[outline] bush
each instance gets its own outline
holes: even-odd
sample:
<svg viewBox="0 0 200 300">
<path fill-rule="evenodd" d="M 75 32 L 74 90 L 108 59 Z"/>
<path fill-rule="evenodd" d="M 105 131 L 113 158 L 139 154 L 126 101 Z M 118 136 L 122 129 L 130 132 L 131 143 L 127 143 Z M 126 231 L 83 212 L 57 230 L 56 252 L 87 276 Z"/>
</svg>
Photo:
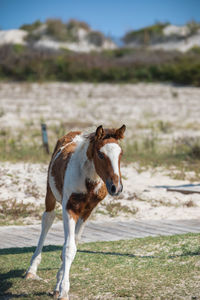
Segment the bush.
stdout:
<svg viewBox="0 0 200 300">
<path fill-rule="evenodd" d="M 46 34 L 50 36 L 56 40 L 61 41 L 76 41 L 77 39 L 76 35 L 71 31 L 73 30 L 68 30 L 68 28 L 66 24 L 62 23 L 63 22 L 59 19 L 48 19 L 46 22 L 47 27 Z"/>
<path fill-rule="evenodd" d="M 89 32 L 87 38 L 89 43 L 94 44 L 96 46 L 100 47 L 102 46 L 104 41 L 104 37 L 102 33 L 97 31 L 91 31 L 93 32 Z"/>
<path fill-rule="evenodd" d="M 20 27 L 20 29 L 30 32 L 34 31 L 34 30 L 39 28 L 42 24 L 40 21 L 41 20 L 37 20 L 32 24 L 25 24 Z"/>
<path fill-rule="evenodd" d="M 157 23 L 153 25 L 152 25 L 139 30 L 133 31 L 133 30 L 126 33 L 122 40 L 123 40 L 124 43 L 127 44 L 134 42 L 146 45 L 163 40 L 164 36 L 163 33 L 163 29 L 169 24 L 167 23 Z"/>
<path fill-rule="evenodd" d="M 90 53 L 74 53 L 71 51 L 61 51 L 56 52 L 15 45 L 0 46 L 0 79 L 32 81 L 57 80 L 64 81 L 118 82 L 135 82 L 139 81 L 152 82 L 152 81 L 173 82 L 178 84 L 200 86 L 200 57 L 198 52 L 190 51 L 185 54 L 174 52 L 154 51 L 119 49 L 111 51 L 96 52 Z"/>
</svg>

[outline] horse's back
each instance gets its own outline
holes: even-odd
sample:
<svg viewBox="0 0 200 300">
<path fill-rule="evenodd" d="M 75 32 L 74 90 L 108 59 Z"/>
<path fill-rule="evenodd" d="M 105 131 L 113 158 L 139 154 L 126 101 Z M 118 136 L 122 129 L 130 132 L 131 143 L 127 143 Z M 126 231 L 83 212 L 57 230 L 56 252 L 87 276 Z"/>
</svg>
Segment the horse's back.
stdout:
<svg viewBox="0 0 200 300">
<path fill-rule="evenodd" d="M 70 132 L 59 139 L 58 140 L 55 147 L 52 155 L 52 160 L 55 157 L 57 152 L 63 147 L 67 146 L 67 144 L 72 143 L 74 138 L 78 135 L 82 134 L 81 133 L 80 131 L 74 131 Z"/>
</svg>

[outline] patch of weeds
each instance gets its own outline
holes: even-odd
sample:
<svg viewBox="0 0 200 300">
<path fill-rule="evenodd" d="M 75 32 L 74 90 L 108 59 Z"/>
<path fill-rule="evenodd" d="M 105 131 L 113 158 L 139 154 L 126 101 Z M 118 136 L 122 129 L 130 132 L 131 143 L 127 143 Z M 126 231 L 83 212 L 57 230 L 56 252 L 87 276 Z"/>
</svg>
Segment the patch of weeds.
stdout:
<svg viewBox="0 0 200 300">
<path fill-rule="evenodd" d="M 105 211 L 98 208 L 97 209 L 95 212 L 95 213 L 104 215 L 108 215 L 107 214 Z"/>
<path fill-rule="evenodd" d="M 186 171 L 185 173 L 183 169 L 180 170 L 172 171 L 168 174 L 172 179 L 179 180 L 185 180 L 186 178 Z"/>
<path fill-rule="evenodd" d="M 192 246 L 188 243 L 186 243 L 182 245 L 181 246 L 182 255 L 186 256 L 189 255 L 195 255 L 193 254 L 197 255 L 198 254 L 199 256 L 200 252 L 200 247 L 198 246 L 194 247 L 196 248 L 190 247 Z"/>
<path fill-rule="evenodd" d="M 77 106 L 82 108 L 86 108 L 87 107 L 87 103 L 86 100 L 81 100 L 77 102 Z"/>
<path fill-rule="evenodd" d="M 102 201 L 102 204 L 105 208 L 108 213 L 111 217 L 115 217 L 122 213 L 129 214 L 136 214 L 138 210 L 137 208 L 132 208 L 132 209 L 129 207 L 125 205 L 123 205 L 119 202 L 113 201 L 114 202 L 104 203 Z"/>
<path fill-rule="evenodd" d="M 184 205 L 184 206 L 189 207 L 195 207 L 196 206 L 194 202 L 191 200 L 187 201 Z"/>
<path fill-rule="evenodd" d="M 42 146 L 42 140 L 41 136 L 35 135 L 35 139 L 32 135 L 32 131 L 24 129 L 26 130 L 19 131 L 16 135 L 16 132 L 12 133 L 9 130 L 3 129 L 0 132 L 0 160 L 3 161 L 20 161 L 43 162 L 47 162 L 50 158 L 45 152 Z M 35 132 L 34 130 L 33 133 Z"/>
<path fill-rule="evenodd" d="M 25 190 L 25 194 L 29 197 L 31 196 L 37 199 L 40 198 L 40 193 L 36 186 L 31 184 L 27 184 L 27 186 Z"/>
<path fill-rule="evenodd" d="M 38 220 L 41 219 L 41 207 L 35 206 L 32 204 L 24 204 L 23 201 L 18 203 L 16 199 L 6 199 L 8 200 L 1 201 L 0 204 L 0 225 L 6 225 L 10 224 L 15 225 L 22 224 L 25 219 L 29 217 L 33 217 Z"/>
<path fill-rule="evenodd" d="M 151 135 L 145 136 L 133 141 L 123 145 L 124 152 L 123 159 L 126 163 L 132 162 L 136 162 L 140 164 L 140 168 L 146 167 L 146 168 L 150 166 L 154 168 L 154 167 L 163 166 L 169 169 L 173 166 L 176 168 L 176 171 L 171 171 L 169 175 L 176 179 L 184 179 L 188 176 L 187 173 L 191 171 L 194 175 L 189 179 L 193 181 L 199 180 L 200 150 L 200 140 L 192 138 L 185 137 L 171 142 L 167 144 L 160 141 L 155 134 L 152 133 Z"/>
<path fill-rule="evenodd" d="M 3 108 L 0 108 L 0 118 L 4 116 L 5 114 L 5 110 L 4 112 Z"/>
<path fill-rule="evenodd" d="M 179 95 L 177 91 L 173 90 L 171 90 L 171 94 L 173 98 L 178 98 Z"/>
<path fill-rule="evenodd" d="M 166 122 L 162 120 L 159 120 L 157 123 L 157 127 L 160 132 L 165 133 L 165 134 L 170 132 L 171 128 L 171 126 L 172 126 L 170 122 Z"/>
</svg>

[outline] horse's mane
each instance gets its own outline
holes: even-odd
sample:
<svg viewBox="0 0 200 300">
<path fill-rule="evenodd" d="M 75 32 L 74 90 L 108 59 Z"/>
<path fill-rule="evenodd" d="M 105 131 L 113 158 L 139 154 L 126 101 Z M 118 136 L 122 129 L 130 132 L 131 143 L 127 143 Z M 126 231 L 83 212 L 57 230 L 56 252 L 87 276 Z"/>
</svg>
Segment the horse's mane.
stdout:
<svg viewBox="0 0 200 300">
<path fill-rule="evenodd" d="M 116 129 L 106 129 L 108 128 L 104 129 L 104 137 L 103 135 L 102 140 L 108 139 L 111 138 L 115 138 L 116 140 Z M 97 132 L 93 132 L 89 134 L 87 134 L 86 133 L 85 138 L 89 139 L 90 142 L 94 141 L 96 133 Z"/>
</svg>

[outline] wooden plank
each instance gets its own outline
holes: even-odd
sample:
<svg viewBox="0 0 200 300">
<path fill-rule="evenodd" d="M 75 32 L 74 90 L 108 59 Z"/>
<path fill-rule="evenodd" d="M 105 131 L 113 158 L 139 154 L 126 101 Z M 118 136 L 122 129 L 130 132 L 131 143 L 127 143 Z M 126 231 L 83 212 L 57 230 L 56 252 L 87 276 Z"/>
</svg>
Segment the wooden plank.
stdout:
<svg viewBox="0 0 200 300">
<path fill-rule="evenodd" d="M 162 225 L 161 226 L 167 225 L 168 227 L 172 227 L 177 229 L 177 231 L 182 231 L 182 233 L 187 233 L 191 232 L 196 233 L 200 232 L 198 228 L 196 228 L 193 226 L 186 225 L 182 224 L 179 223 L 174 221 L 173 223 L 170 223 L 170 221 L 162 221 Z"/>
<path fill-rule="evenodd" d="M 114 227 L 109 226 L 105 227 L 105 225 L 103 228 L 99 226 L 93 224 L 93 229 L 97 230 L 95 231 L 100 231 L 98 230 L 105 232 L 106 234 L 110 234 L 110 233 L 116 236 L 120 236 L 122 237 L 126 236 L 131 238 L 132 237 L 132 233 L 130 231 L 126 230 L 122 230 L 123 227 L 118 227 L 117 228 L 116 223 Z M 136 232 L 135 231 L 135 235 L 139 236 L 140 235 Z M 86 231 L 88 227 L 89 226 L 86 226 Z"/>
<path fill-rule="evenodd" d="M 135 228 L 136 228 L 136 230 L 148 233 L 154 236 L 159 235 L 166 235 L 168 234 L 169 236 L 169 231 L 164 229 L 157 225 L 145 224 L 147 223 L 136 221 L 135 219 L 134 224 L 133 223 L 129 224 L 130 229 Z M 122 226 L 124 226 L 121 223 L 119 224 Z"/>
<path fill-rule="evenodd" d="M 138 237 L 170 235 L 192 232 L 200 232 L 200 220 L 195 219 L 193 220 L 169 220 L 153 221 L 151 220 L 147 221 L 135 220 L 123 222 L 119 222 L 115 221 L 111 222 L 88 222 L 84 230 L 81 241 L 83 242 L 102 241 L 114 241 L 122 239 L 128 239 Z M 39 238 L 41 227 L 40 225 L 30 226 L 12 226 L 0 227 L 0 248 L 25 247 L 36 246 Z M 49 233 L 45 242 L 45 245 L 63 245 L 64 240 L 63 227 L 62 223 L 60 222 L 53 226 Z"/>
<path fill-rule="evenodd" d="M 196 185 L 198 186 L 185 186 L 169 187 L 168 186 L 167 191 L 176 192 L 178 192 L 186 194 L 196 193 L 200 193 L 200 185 Z"/>
</svg>

